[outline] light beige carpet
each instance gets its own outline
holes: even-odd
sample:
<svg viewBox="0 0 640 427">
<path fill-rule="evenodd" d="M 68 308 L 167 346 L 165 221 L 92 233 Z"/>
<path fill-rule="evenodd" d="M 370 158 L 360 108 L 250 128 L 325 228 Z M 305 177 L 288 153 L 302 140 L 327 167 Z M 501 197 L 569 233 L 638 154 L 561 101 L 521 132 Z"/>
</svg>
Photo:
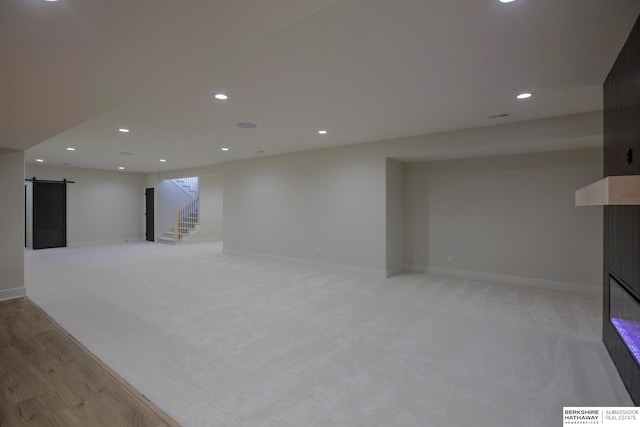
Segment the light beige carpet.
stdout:
<svg viewBox="0 0 640 427">
<path fill-rule="evenodd" d="M 88 348 L 184 426 L 404 426 L 491 426 L 561 426 L 563 406 L 624 406 L 632 404 L 600 341 L 601 299 L 595 295 L 565 293 L 411 273 L 382 281 L 340 270 L 253 257 L 222 254 L 220 243 L 167 246 L 148 243 L 30 251 L 26 252 L 26 278 L 28 295 Z"/>
</svg>

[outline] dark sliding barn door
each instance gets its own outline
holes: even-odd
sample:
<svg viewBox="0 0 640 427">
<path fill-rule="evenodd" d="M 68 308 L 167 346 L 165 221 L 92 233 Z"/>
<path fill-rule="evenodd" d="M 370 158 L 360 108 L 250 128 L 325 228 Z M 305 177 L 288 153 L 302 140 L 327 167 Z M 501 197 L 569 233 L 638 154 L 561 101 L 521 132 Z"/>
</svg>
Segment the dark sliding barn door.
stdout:
<svg viewBox="0 0 640 427">
<path fill-rule="evenodd" d="M 67 247 L 66 232 L 66 183 L 63 182 L 59 183 L 39 182 L 35 181 L 33 184 L 33 249 L 39 249 L 61 247 Z"/>
<path fill-rule="evenodd" d="M 155 241 L 154 222 L 154 188 L 147 188 L 145 194 L 146 205 L 146 210 L 145 214 L 146 218 L 146 240 L 151 242 Z"/>
</svg>

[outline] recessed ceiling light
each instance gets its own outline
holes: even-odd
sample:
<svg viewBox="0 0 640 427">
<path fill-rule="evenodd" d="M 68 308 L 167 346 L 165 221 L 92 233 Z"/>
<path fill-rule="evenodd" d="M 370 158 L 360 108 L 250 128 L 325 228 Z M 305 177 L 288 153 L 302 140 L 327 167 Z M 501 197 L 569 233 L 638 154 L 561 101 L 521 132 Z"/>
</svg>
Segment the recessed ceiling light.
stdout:
<svg viewBox="0 0 640 427">
<path fill-rule="evenodd" d="M 223 93 L 217 93 L 213 96 L 217 99 L 220 100 L 227 100 L 229 96 Z"/>
<path fill-rule="evenodd" d="M 44 162 L 44 160 L 42 159 L 36 159 L 36 162 Z"/>
<path fill-rule="evenodd" d="M 120 170 L 124 170 L 125 168 L 121 166 L 119 166 L 118 169 Z"/>
<path fill-rule="evenodd" d="M 166 162 L 166 159 L 160 159 L 160 162 L 164 162 L 162 163 Z"/>
<path fill-rule="evenodd" d="M 47 2 L 56 2 L 59 0 L 44 0 Z"/>
<path fill-rule="evenodd" d="M 257 124 L 249 122 L 241 122 L 236 125 L 240 127 L 241 128 L 250 129 L 257 128 Z"/>
<path fill-rule="evenodd" d="M 222 151 L 229 151 L 229 148 L 225 147 L 221 148 Z"/>
<path fill-rule="evenodd" d="M 118 128 L 119 132 L 124 133 L 129 133 L 130 131 L 129 129 L 125 128 L 119 128 L 119 130 Z"/>
<path fill-rule="evenodd" d="M 324 135 L 328 134 L 328 131 L 326 130 L 320 130 L 319 129 L 318 134 Z"/>
<path fill-rule="evenodd" d="M 76 149 L 72 147 L 67 147 L 66 150 L 69 151 L 75 151 Z"/>
<path fill-rule="evenodd" d="M 533 96 L 533 94 L 529 92 L 525 92 L 523 93 L 519 93 L 521 94 L 517 95 L 517 99 L 527 99 Z"/>
<path fill-rule="evenodd" d="M 502 3 L 510 3 L 516 1 L 514 0 L 498 0 Z"/>
</svg>

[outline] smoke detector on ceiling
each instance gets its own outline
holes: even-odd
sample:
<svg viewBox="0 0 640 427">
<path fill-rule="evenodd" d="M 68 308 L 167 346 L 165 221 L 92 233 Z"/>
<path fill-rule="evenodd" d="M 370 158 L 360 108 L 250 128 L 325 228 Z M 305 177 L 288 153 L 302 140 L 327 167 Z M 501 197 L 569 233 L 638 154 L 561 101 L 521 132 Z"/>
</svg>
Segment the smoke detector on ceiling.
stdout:
<svg viewBox="0 0 640 427">
<path fill-rule="evenodd" d="M 257 124 L 249 122 L 241 122 L 237 124 L 240 128 L 248 129 L 252 129 L 257 128 Z"/>
</svg>

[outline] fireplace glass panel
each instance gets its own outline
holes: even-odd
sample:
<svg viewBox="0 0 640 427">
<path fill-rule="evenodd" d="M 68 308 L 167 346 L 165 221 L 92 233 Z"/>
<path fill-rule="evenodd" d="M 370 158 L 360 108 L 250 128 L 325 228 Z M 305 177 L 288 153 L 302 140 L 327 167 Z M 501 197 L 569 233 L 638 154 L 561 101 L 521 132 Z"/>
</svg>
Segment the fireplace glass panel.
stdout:
<svg viewBox="0 0 640 427">
<path fill-rule="evenodd" d="M 614 279 L 610 277 L 610 321 L 639 365 L 640 365 L 640 303 Z"/>
</svg>

